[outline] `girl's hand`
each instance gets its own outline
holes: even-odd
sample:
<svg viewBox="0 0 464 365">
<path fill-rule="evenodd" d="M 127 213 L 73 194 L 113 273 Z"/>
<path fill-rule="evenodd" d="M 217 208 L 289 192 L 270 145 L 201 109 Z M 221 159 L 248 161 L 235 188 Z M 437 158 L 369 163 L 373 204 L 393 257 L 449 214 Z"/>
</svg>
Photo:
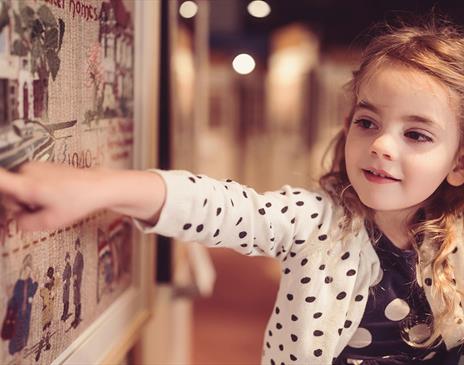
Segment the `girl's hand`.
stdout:
<svg viewBox="0 0 464 365">
<path fill-rule="evenodd" d="M 102 207 L 102 200 L 99 193 L 101 189 L 101 172 L 97 170 L 85 170 L 72 168 L 67 166 L 40 162 L 31 162 L 22 165 L 16 174 L 0 168 L 0 194 L 4 195 L 4 206 L 14 214 L 20 229 L 25 231 L 50 230 L 67 225 L 80 218 Z"/>
<path fill-rule="evenodd" d="M 27 231 L 51 230 L 68 225 L 97 210 L 107 208 L 116 212 L 144 220 L 152 224 L 156 222 L 160 213 L 165 197 L 165 187 L 160 176 L 156 173 L 132 170 L 121 170 L 100 168 L 88 169 L 78 169 L 62 165 L 40 162 L 30 162 L 21 166 L 16 174 L 0 168 L 0 194 L 4 195 L 5 206 L 15 215 L 20 230 Z"/>
</svg>

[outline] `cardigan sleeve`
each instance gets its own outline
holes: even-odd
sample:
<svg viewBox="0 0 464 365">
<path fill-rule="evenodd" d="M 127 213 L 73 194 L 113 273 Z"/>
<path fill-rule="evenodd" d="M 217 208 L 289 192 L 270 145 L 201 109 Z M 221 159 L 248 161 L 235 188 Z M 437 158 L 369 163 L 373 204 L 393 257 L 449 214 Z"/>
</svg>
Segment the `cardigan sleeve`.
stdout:
<svg viewBox="0 0 464 365">
<path fill-rule="evenodd" d="M 155 233 L 185 241 L 196 241 L 210 247 L 227 247 L 245 255 L 255 256 L 264 255 L 283 259 L 292 251 L 298 251 L 309 239 L 323 241 L 327 239 L 327 234 L 317 234 L 325 220 L 329 219 L 328 198 L 321 193 L 285 186 L 281 190 L 259 194 L 254 190 L 231 180 L 219 181 L 203 175 L 195 175 L 187 171 L 175 170 L 168 171 L 152 170 L 160 174 L 166 185 L 166 199 L 157 223 L 151 226 L 144 222 L 133 218 L 136 227 L 145 233 Z"/>
</svg>

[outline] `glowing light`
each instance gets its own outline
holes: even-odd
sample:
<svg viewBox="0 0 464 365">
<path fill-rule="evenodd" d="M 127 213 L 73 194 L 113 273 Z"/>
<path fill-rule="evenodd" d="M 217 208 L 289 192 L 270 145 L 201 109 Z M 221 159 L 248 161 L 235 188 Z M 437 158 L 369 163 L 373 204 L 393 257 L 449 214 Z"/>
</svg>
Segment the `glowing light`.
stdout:
<svg viewBox="0 0 464 365">
<path fill-rule="evenodd" d="M 181 5 L 179 9 L 179 12 L 182 17 L 187 18 L 191 18 L 195 16 L 198 10 L 198 5 L 193 1 L 184 1 Z"/>
<path fill-rule="evenodd" d="M 233 69 L 238 73 L 244 75 L 251 73 L 254 69 L 256 64 L 253 58 L 253 57 L 248 54 L 242 53 L 244 54 L 240 54 L 235 57 L 232 63 Z"/>
<path fill-rule="evenodd" d="M 271 11 L 269 4 L 262 0 L 255 0 L 253 1 L 252 1 L 248 4 L 247 9 L 250 15 L 255 16 L 253 17 L 261 18 L 265 17 L 269 15 Z"/>
</svg>

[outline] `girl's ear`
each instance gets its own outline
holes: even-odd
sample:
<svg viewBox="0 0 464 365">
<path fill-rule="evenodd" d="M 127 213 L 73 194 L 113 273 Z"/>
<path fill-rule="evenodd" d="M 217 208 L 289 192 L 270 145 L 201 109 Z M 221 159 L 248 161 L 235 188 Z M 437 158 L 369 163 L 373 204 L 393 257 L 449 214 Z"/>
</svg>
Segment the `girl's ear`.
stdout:
<svg viewBox="0 0 464 365">
<path fill-rule="evenodd" d="M 449 173 L 446 179 L 449 184 L 456 187 L 461 186 L 464 182 L 464 150 L 461 149 L 457 157 L 452 169 Z"/>
</svg>

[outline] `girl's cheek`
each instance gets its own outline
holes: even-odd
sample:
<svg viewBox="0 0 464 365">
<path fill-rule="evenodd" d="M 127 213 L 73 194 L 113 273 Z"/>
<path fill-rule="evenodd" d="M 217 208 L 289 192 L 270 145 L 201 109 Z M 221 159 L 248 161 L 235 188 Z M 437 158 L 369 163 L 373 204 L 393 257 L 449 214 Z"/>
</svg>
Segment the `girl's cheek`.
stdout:
<svg viewBox="0 0 464 365">
<path fill-rule="evenodd" d="M 356 143 L 356 142 L 359 138 L 359 136 L 351 130 L 349 130 L 347 136 L 347 144 L 349 144 L 352 148 L 352 145 Z"/>
<path fill-rule="evenodd" d="M 345 135 L 346 137 L 348 133 L 350 128 L 351 128 L 351 124 L 352 124 L 350 119 L 349 118 L 345 118 L 344 123 L 344 127 L 343 127 Z"/>
</svg>

